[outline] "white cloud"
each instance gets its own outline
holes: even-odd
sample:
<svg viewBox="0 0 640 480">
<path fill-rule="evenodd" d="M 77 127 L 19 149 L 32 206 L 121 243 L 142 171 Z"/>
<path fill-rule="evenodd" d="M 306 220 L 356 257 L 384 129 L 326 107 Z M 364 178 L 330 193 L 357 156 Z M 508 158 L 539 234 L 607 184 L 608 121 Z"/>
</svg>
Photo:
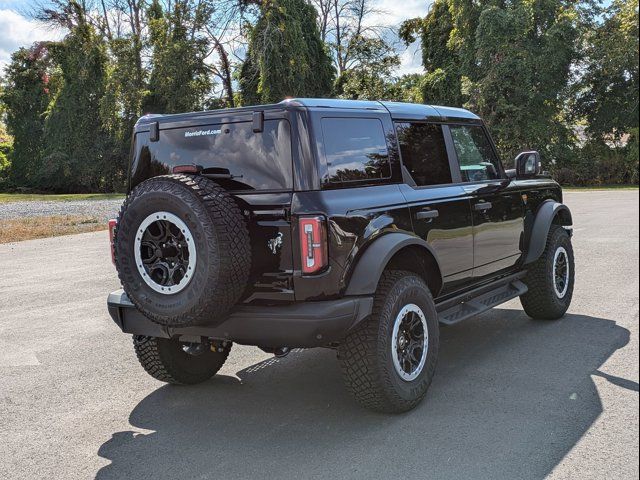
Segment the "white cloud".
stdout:
<svg viewBox="0 0 640 480">
<path fill-rule="evenodd" d="M 11 55 L 17 49 L 24 46 L 29 46 L 36 41 L 55 40 L 61 39 L 64 35 L 63 31 L 50 28 L 34 20 L 27 18 L 14 10 L 6 9 L 0 9 L 0 72 L 4 71 L 5 66 L 9 63 Z"/>
</svg>

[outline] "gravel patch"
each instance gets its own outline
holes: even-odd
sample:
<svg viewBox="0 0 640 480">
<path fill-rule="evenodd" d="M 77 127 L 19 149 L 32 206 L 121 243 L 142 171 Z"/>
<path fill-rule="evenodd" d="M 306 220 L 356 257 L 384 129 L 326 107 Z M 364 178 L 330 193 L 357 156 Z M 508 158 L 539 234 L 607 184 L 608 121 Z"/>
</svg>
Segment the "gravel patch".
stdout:
<svg viewBox="0 0 640 480">
<path fill-rule="evenodd" d="M 25 201 L 4 203 L 0 203 L 0 221 L 4 220 L 29 217 L 70 215 L 77 216 L 93 216 L 105 221 L 111 218 L 115 218 L 123 201 L 122 199 L 114 199 L 112 200 L 92 200 L 70 201 Z"/>
</svg>

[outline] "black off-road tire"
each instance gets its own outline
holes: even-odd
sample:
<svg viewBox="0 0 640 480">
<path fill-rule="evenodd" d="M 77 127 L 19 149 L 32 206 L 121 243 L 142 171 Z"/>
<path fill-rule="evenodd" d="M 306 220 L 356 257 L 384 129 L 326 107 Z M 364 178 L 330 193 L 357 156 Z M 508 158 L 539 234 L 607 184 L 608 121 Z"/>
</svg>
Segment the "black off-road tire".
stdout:
<svg viewBox="0 0 640 480">
<path fill-rule="evenodd" d="M 573 293 L 575 278 L 575 270 L 574 255 L 570 237 L 567 231 L 559 225 L 552 225 L 548 235 L 545 249 L 540 258 L 528 266 L 527 276 L 523 280 L 528 288 L 528 292 L 520 297 L 521 303 L 527 315 L 534 319 L 543 320 L 556 320 L 564 316 L 570 305 Z M 558 296 L 554 287 L 553 274 L 554 257 L 558 248 L 562 248 L 567 252 L 568 260 L 569 276 L 567 290 L 563 297 Z"/>
<path fill-rule="evenodd" d="M 338 348 L 338 357 L 344 380 L 349 391 L 362 406 L 375 411 L 387 413 L 398 413 L 407 411 L 415 407 L 424 397 L 431 383 L 437 364 L 439 345 L 439 328 L 437 314 L 431 293 L 422 278 L 409 271 L 387 271 L 382 276 L 375 295 L 373 312 L 371 316 L 351 331 Z M 428 327 L 428 346 L 426 360 L 421 372 L 414 380 L 408 381 L 401 378 L 394 366 L 392 355 L 392 335 L 394 323 L 400 311 L 407 304 L 417 304 L 425 315 Z"/>
<path fill-rule="evenodd" d="M 247 284 L 251 262 L 251 248 L 246 223 L 235 200 L 221 187 L 211 180 L 200 176 L 182 175 L 165 175 L 151 178 L 141 183 L 129 194 L 120 211 L 115 236 L 115 261 L 122 287 L 139 311 L 156 323 L 167 326 L 182 327 L 200 324 L 216 324 L 239 299 Z M 134 254 L 136 236 L 141 223 L 151 214 L 163 211 L 174 215 L 184 222 L 192 234 L 197 255 L 197 260 L 191 280 L 181 291 L 171 294 L 159 293 L 146 284 L 137 266 Z"/>
<path fill-rule="evenodd" d="M 215 352 L 207 350 L 197 356 L 186 353 L 183 349 L 183 344 L 175 340 L 142 336 L 133 336 L 134 347 L 138 360 L 148 374 L 159 381 L 179 385 L 189 385 L 201 383 L 208 380 L 218 372 L 225 362 L 229 354 L 231 345 L 227 347 L 221 352 Z"/>
</svg>

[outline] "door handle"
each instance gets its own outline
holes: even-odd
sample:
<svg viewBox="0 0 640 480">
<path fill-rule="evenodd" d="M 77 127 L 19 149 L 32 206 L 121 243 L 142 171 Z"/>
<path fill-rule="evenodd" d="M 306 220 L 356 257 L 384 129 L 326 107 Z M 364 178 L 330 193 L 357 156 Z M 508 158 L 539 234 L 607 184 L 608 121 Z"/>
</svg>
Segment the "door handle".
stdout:
<svg viewBox="0 0 640 480">
<path fill-rule="evenodd" d="M 488 210 L 492 208 L 492 204 L 489 202 L 479 202 L 474 205 L 474 210 L 479 211 L 484 211 Z"/>
<path fill-rule="evenodd" d="M 421 210 L 423 211 L 419 211 L 416 215 L 416 218 L 420 220 L 425 219 L 431 219 L 436 218 L 440 215 L 438 210 Z"/>
</svg>

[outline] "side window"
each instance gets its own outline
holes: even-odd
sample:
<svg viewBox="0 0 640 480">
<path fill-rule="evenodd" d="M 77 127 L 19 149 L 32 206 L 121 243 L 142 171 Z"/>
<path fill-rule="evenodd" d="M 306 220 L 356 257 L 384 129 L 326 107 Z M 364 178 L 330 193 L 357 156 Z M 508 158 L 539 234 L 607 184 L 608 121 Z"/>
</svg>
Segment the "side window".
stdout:
<svg viewBox="0 0 640 480">
<path fill-rule="evenodd" d="M 391 171 L 386 141 L 382 123 L 377 119 L 337 118 L 322 118 L 322 127 L 325 153 L 328 165 L 329 181 L 335 183 L 366 180 L 384 179 L 391 177 Z"/>
<path fill-rule="evenodd" d="M 396 126 L 403 165 L 411 175 L 417 186 L 446 184 L 452 182 L 451 171 L 441 126 L 433 124 L 407 123 L 398 123 Z"/>
<path fill-rule="evenodd" d="M 460 165 L 462 180 L 465 182 L 471 182 L 498 179 L 502 176 L 499 166 L 499 161 L 495 155 L 490 143 L 482 127 L 476 126 L 456 126 L 452 125 L 450 128 L 455 148 Z"/>
</svg>

